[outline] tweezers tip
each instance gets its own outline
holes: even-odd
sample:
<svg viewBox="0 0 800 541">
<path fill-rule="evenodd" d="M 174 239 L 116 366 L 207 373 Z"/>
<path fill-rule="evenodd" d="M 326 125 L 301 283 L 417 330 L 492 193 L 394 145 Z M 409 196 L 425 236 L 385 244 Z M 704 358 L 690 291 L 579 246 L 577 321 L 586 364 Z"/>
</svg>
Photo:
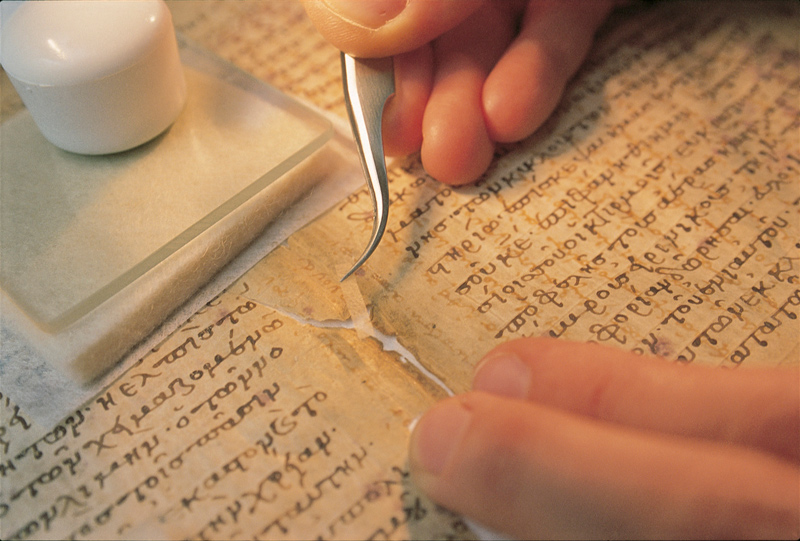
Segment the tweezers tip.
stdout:
<svg viewBox="0 0 800 541">
<path fill-rule="evenodd" d="M 359 264 L 355 266 L 344 275 L 339 281 L 340 284 L 354 273 L 357 271 L 360 266 L 360 264 Z"/>
<path fill-rule="evenodd" d="M 367 249 L 364 253 L 349 271 L 340 279 L 339 283 L 343 282 L 346 279 L 352 275 L 359 270 L 369 257 L 374 249 L 374 247 L 371 249 Z"/>
</svg>

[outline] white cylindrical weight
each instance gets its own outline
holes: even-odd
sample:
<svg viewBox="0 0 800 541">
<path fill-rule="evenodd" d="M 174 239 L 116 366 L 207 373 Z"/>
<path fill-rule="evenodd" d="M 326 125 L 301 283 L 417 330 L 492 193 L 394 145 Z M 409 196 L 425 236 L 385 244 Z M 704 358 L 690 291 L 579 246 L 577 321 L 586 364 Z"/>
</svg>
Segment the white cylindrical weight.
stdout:
<svg viewBox="0 0 800 541">
<path fill-rule="evenodd" d="M 2 28 L 0 62 L 43 135 L 56 146 L 69 151 L 84 154 L 106 154 L 130 149 L 154 138 L 172 124 L 182 109 L 186 96 L 186 87 L 170 12 L 163 0 L 61 0 L 10 2 L 6 0 L 2 4 Z"/>
</svg>

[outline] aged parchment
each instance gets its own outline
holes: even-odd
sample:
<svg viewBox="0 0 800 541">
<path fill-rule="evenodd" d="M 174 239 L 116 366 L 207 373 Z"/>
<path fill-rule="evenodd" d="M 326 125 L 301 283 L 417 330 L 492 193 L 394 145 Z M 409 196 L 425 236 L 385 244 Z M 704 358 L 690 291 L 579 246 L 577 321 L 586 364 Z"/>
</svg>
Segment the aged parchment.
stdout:
<svg viewBox="0 0 800 541">
<path fill-rule="evenodd" d="M 55 427 L 37 427 L 4 395 L 0 435 L 0 538 L 470 538 L 465 522 L 419 496 L 406 478 L 405 461 L 409 425 L 440 396 L 468 389 L 474 363 L 493 345 L 517 336 L 548 335 L 573 340 L 592 340 L 686 362 L 702 362 L 727 367 L 798 362 L 800 154 L 800 10 L 795 3 L 721 3 L 661 3 L 652 8 L 634 6 L 613 16 L 552 120 L 529 140 L 501 149 L 489 173 L 474 187 L 456 189 L 437 184 L 411 156 L 391 169 L 392 208 L 386 238 L 361 272 L 343 286 L 337 280 L 361 251 L 372 226 L 367 188 L 353 194 L 262 261 L 102 393 Z M 206 47 L 285 91 L 343 115 L 337 53 L 316 35 L 296 2 L 183 2 L 175 11 L 177 27 Z"/>
</svg>

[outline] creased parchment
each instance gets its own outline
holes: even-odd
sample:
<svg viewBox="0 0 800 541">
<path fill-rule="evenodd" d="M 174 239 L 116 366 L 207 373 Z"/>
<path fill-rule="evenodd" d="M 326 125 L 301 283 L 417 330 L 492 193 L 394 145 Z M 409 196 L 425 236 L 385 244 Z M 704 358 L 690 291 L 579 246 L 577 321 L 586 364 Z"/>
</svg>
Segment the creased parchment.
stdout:
<svg viewBox="0 0 800 541">
<path fill-rule="evenodd" d="M 513 337 L 539 335 L 599 342 L 687 363 L 699 362 L 734 369 L 743 365 L 798 363 L 799 280 L 800 60 L 796 3 L 663 3 L 617 13 L 601 32 L 589 60 L 568 88 L 556 115 L 529 140 L 502 148 L 488 174 L 474 187 L 454 189 L 434 182 L 413 156 L 391 167 L 391 216 L 384 242 L 354 279 L 358 294 L 343 295 L 337 270 L 360 254 L 371 227 L 371 204 L 366 188 L 355 192 L 258 263 L 110 386 L 56 426 L 38 427 L 4 395 L 0 515 L 2 537 L 253 539 L 471 538 L 464 521 L 420 496 L 407 480 L 406 451 L 410 424 L 438 398 L 468 389 L 474 363 L 492 346 Z M 337 53 L 318 38 L 295 2 L 204 2 L 175 9 L 178 27 L 214 51 L 269 82 L 329 110 L 342 112 Z M 370 320 L 358 330 L 351 320 L 350 305 L 360 296 Z"/>
</svg>

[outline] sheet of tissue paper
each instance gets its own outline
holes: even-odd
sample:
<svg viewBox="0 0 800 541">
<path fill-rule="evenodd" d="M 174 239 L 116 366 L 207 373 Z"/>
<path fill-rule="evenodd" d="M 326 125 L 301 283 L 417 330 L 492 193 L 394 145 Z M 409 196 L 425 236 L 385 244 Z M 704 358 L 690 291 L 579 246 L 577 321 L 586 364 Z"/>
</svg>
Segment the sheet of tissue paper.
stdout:
<svg viewBox="0 0 800 541">
<path fill-rule="evenodd" d="M 346 126 L 313 110 L 182 40 L 181 51 L 189 92 L 186 107 L 172 127 L 152 142 L 127 152 L 106 156 L 82 156 L 62 151 L 45 141 L 24 109 L 0 123 L 2 179 L 0 183 L 0 273 L 2 336 L 0 375 L 5 381 L 27 380 L 28 394 L 41 396 L 42 373 L 52 373 L 50 392 L 62 393 L 64 375 L 80 388 L 103 374 L 216 276 L 217 290 L 206 288 L 206 297 L 225 287 L 218 274 L 225 268 L 230 282 L 292 232 L 364 181 Z M 255 241 L 247 256 L 231 261 Z M 19 404 L 30 402 L 16 395 Z"/>
</svg>

